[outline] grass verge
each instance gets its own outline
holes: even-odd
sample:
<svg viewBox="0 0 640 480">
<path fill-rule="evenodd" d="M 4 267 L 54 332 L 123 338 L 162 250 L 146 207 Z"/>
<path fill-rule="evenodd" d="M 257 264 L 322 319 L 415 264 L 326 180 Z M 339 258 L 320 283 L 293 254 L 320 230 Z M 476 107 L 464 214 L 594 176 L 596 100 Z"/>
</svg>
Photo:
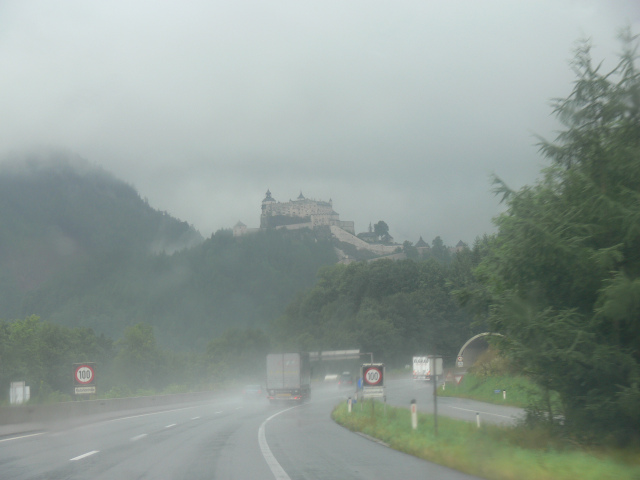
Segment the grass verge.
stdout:
<svg viewBox="0 0 640 480">
<path fill-rule="evenodd" d="M 640 451 L 585 450 L 573 447 L 555 445 L 544 433 L 530 430 L 523 427 L 511 428 L 488 425 L 477 428 L 475 424 L 438 416 L 438 436 L 434 434 L 432 415 L 418 413 L 418 429 L 412 430 L 410 411 L 405 408 L 387 406 L 377 403 L 373 411 L 370 401 L 353 405 L 352 412 L 348 412 L 346 403 L 339 404 L 332 412 L 332 418 L 339 424 L 353 431 L 360 432 L 381 440 L 394 449 L 467 473 L 493 480 L 601 480 L 605 479 L 628 480 L 640 480 Z"/>
<path fill-rule="evenodd" d="M 535 384 L 524 377 L 516 376 L 488 376 L 480 377 L 469 373 L 465 375 L 460 384 L 446 383 L 444 391 L 441 386 L 437 392 L 438 396 L 460 397 L 472 399 L 494 404 L 514 406 L 523 408 L 529 405 L 533 399 L 540 397 L 542 394 L 540 388 Z"/>
</svg>

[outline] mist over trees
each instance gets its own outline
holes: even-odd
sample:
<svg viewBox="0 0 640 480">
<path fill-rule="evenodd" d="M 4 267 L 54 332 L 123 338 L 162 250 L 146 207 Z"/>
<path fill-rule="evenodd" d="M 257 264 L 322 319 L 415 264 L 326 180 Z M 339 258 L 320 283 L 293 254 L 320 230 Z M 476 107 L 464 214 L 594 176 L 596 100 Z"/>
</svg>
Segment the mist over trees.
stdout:
<svg viewBox="0 0 640 480">
<path fill-rule="evenodd" d="M 473 282 L 472 270 L 479 260 L 473 252 L 465 250 L 455 256 L 452 263 L 443 263 L 431 258 L 422 261 L 406 260 L 401 261 L 381 260 L 326 267 L 320 271 L 317 285 L 310 290 L 299 294 L 287 308 L 285 314 L 275 322 L 273 331 L 282 348 L 307 351 L 359 348 L 363 351 L 372 352 L 380 359 L 392 366 L 405 366 L 414 354 L 442 354 L 451 365 L 461 345 L 473 334 L 472 319 L 457 303 L 452 293 L 469 282 Z"/>
<path fill-rule="evenodd" d="M 120 338 L 128 327 L 141 323 L 153 326 L 159 345 L 179 350 L 204 349 L 209 341 L 229 328 L 257 327 L 265 329 L 268 322 L 280 315 L 295 293 L 314 284 L 318 267 L 336 262 L 337 258 L 329 238 L 308 231 L 290 232 L 270 231 L 235 239 L 230 231 L 222 230 L 205 240 L 193 227 L 149 206 L 133 188 L 85 160 L 60 152 L 49 152 L 5 162 L 0 169 L 0 272 L 0 318 L 8 320 L 36 315 L 60 325 L 89 327 L 112 338 Z"/>
</svg>

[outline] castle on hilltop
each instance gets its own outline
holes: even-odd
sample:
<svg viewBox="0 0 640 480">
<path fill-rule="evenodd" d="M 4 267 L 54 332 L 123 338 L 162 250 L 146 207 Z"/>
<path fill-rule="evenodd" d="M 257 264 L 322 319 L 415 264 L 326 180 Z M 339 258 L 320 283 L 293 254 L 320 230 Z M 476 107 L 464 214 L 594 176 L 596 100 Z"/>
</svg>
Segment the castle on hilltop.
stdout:
<svg viewBox="0 0 640 480">
<path fill-rule="evenodd" d="M 272 197 L 271 192 L 267 190 L 266 195 L 262 202 L 262 210 L 260 220 L 260 229 L 273 228 L 315 228 L 323 226 L 336 226 L 352 234 L 355 234 L 354 221 L 341 221 L 338 214 L 333 209 L 332 200 L 327 201 L 318 201 L 305 198 L 301 191 L 297 199 L 286 202 L 278 202 Z"/>
<path fill-rule="evenodd" d="M 291 230 L 305 228 L 315 229 L 326 226 L 331 232 L 331 236 L 340 242 L 349 243 L 359 250 L 366 250 L 380 256 L 391 255 L 398 252 L 403 246 L 393 243 L 392 237 L 388 236 L 386 244 L 378 242 L 378 235 L 374 233 L 370 224 L 369 231 L 356 235 L 354 221 L 340 221 L 338 213 L 333 210 L 332 200 L 326 201 L 320 201 L 305 198 L 301 191 L 297 199 L 284 202 L 277 202 L 268 189 L 261 205 L 260 227 L 250 229 L 243 223 L 239 221 L 233 228 L 233 235 L 237 237 L 271 228 Z M 424 255 L 431 251 L 429 246 L 421 237 L 415 246 L 419 254 Z M 461 240 L 451 251 L 456 252 L 467 247 Z"/>
</svg>

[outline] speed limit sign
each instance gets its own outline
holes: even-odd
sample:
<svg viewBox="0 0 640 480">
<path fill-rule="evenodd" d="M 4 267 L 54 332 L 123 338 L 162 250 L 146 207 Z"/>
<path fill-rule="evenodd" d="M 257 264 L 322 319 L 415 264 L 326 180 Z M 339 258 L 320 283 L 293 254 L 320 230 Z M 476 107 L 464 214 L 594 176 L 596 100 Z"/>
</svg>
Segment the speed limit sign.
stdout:
<svg viewBox="0 0 640 480">
<path fill-rule="evenodd" d="M 363 366 L 363 386 L 366 387 L 370 386 L 373 387 L 380 387 L 384 386 L 383 379 L 384 366 L 381 364 L 379 365 L 375 365 Z"/>
<path fill-rule="evenodd" d="M 93 383 L 95 379 L 95 372 L 93 366 L 89 364 L 80 364 L 75 366 L 74 380 L 76 384 L 87 385 Z"/>
</svg>

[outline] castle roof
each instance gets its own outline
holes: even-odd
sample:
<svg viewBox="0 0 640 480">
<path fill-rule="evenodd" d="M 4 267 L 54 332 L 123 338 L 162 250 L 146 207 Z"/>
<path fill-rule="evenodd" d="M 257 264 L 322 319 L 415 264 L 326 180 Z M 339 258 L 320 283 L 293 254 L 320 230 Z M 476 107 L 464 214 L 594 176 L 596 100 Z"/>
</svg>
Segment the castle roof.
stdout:
<svg viewBox="0 0 640 480">
<path fill-rule="evenodd" d="M 298 197 L 296 198 L 299 200 L 304 200 L 305 198 L 302 193 L 302 191 L 300 191 L 300 193 Z"/>
<path fill-rule="evenodd" d="M 456 247 L 460 248 L 461 247 L 463 248 L 468 246 L 466 245 L 468 244 L 464 243 L 461 239 L 456 246 Z"/>
<path fill-rule="evenodd" d="M 246 227 L 246 226 L 243 222 L 239 221 L 238 221 L 234 227 L 234 228 L 239 227 Z"/>
<path fill-rule="evenodd" d="M 429 248 L 429 246 L 423 239 L 421 235 L 418 241 L 415 245 L 416 248 L 422 248 L 426 247 Z"/>
<path fill-rule="evenodd" d="M 269 189 L 268 189 L 266 193 L 266 195 L 262 202 L 275 202 L 275 200 L 271 195 L 271 193 Z"/>
</svg>

